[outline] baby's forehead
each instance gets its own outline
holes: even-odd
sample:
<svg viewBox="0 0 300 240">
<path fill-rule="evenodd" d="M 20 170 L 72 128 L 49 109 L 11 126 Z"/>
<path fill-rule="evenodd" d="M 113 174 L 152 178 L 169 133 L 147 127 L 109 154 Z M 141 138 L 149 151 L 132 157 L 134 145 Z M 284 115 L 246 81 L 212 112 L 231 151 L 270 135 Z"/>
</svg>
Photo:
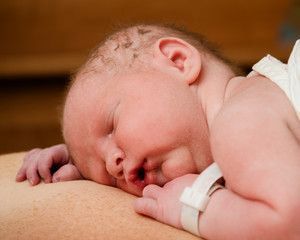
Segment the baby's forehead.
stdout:
<svg viewBox="0 0 300 240">
<path fill-rule="evenodd" d="M 71 144 L 69 145 L 74 145 L 74 141 L 81 140 L 85 138 L 84 136 L 87 130 L 89 132 L 91 127 L 96 124 L 95 119 L 97 111 L 105 109 L 101 106 L 104 101 L 100 101 L 104 92 L 102 84 L 96 84 L 91 81 L 88 82 L 79 82 L 74 84 L 70 89 L 65 102 L 63 114 L 63 135 L 65 139 L 65 142 Z"/>
<path fill-rule="evenodd" d="M 120 74 L 106 74 L 99 72 L 91 72 L 85 75 L 81 78 L 76 79 L 68 94 L 66 102 L 66 108 L 69 108 L 72 115 L 74 115 L 74 111 L 88 112 L 88 110 L 93 111 L 93 110 L 89 108 L 103 108 L 105 111 L 105 106 L 112 103 L 116 99 L 126 95 L 126 99 L 130 98 L 140 91 L 140 87 L 142 86 L 146 87 L 150 85 L 157 85 L 156 81 L 154 81 L 157 77 L 161 77 L 165 75 L 164 74 L 149 68 L 147 71 L 147 69 L 139 71 L 134 70 L 124 71 Z"/>
</svg>

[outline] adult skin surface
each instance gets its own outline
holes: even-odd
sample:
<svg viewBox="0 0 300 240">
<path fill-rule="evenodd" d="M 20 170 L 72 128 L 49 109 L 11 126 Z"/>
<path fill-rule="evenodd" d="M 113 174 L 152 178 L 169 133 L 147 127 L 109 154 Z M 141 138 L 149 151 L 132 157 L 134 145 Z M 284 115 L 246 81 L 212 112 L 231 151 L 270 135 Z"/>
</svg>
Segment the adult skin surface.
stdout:
<svg viewBox="0 0 300 240">
<path fill-rule="evenodd" d="M 89 181 L 76 181 L 48 184 L 41 183 L 35 187 L 31 187 L 27 181 L 20 183 L 15 182 L 15 176 L 23 161 L 24 153 L 17 153 L 0 156 L 0 194 L 1 198 L 0 217 L 0 239 L 16 239 L 20 240 L 25 239 L 91 239 L 200 239 L 189 233 L 174 228 L 138 214 L 133 211 L 133 202 L 136 197 L 119 189 L 105 186 Z"/>
</svg>

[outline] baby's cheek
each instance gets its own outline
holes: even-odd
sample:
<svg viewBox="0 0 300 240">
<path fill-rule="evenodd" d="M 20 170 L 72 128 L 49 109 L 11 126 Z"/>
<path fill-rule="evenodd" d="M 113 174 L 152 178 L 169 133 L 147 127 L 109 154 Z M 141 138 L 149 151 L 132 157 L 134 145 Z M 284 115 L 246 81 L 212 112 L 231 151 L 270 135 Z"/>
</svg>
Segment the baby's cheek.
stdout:
<svg viewBox="0 0 300 240">
<path fill-rule="evenodd" d="M 172 180 L 178 177 L 191 173 L 196 173 L 196 171 L 194 167 L 193 169 L 193 164 L 188 163 L 184 164 L 184 162 L 182 162 L 174 160 L 170 160 L 162 164 L 162 170 L 163 174 L 168 181 Z"/>
<path fill-rule="evenodd" d="M 189 149 L 183 146 L 178 148 L 174 150 L 168 154 L 168 160 L 162 163 L 162 164 L 161 168 L 164 176 L 169 180 L 188 174 L 193 173 L 197 173 L 196 165 L 190 152 Z"/>
<path fill-rule="evenodd" d="M 85 179 L 93 181 L 100 184 L 109 186 L 116 187 L 117 186 L 115 178 L 109 174 L 105 167 L 105 165 L 101 163 L 96 163 L 98 164 L 90 164 L 88 169 L 89 170 L 84 172 Z"/>
</svg>

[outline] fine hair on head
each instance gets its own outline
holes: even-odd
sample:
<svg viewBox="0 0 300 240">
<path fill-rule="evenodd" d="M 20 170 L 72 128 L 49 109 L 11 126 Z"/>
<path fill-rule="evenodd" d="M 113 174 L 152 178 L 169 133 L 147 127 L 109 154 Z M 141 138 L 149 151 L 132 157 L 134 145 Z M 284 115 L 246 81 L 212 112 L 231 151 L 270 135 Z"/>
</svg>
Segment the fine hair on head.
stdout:
<svg viewBox="0 0 300 240">
<path fill-rule="evenodd" d="M 167 24 L 152 23 L 148 24 L 144 24 L 122 25 L 116 28 L 99 43 L 93 50 L 85 63 L 71 78 L 71 86 L 77 78 L 86 78 L 95 72 L 110 76 L 114 76 L 129 71 L 149 71 L 147 61 L 148 57 L 152 54 L 152 48 L 157 40 L 161 38 L 168 37 L 180 38 L 195 47 L 202 53 L 211 55 L 216 59 L 227 65 L 237 74 L 241 73 L 237 66 L 233 64 L 230 60 L 223 56 L 214 43 L 207 40 L 203 35 L 193 32 L 188 31 L 184 26 L 177 26 L 173 24 Z"/>
</svg>

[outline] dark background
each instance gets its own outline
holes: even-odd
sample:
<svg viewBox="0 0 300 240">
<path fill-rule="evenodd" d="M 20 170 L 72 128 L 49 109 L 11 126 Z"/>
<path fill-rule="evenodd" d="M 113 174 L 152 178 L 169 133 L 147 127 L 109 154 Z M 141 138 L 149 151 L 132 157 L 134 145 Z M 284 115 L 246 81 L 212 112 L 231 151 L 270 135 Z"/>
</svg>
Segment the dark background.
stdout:
<svg viewBox="0 0 300 240">
<path fill-rule="evenodd" d="M 283 61 L 287 60 L 294 41 L 299 36 L 300 22 L 299 1 L 294 0 L 255 0 L 251 1 L 221 0 L 154 0 L 150 1 L 130 0 L 31 0 L 0 0 L 0 154 L 11 152 L 28 150 L 35 147 L 44 147 L 63 142 L 60 131 L 60 115 L 64 92 L 70 73 L 77 69 L 84 61 L 90 51 L 113 26 L 122 23 L 147 22 L 165 22 L 185 25 L 189 29 L 203 34 L 218 44 L 227 56 L 239 64 L 248 72 L 252 65 L 268 53 Z"/>
</svg>

